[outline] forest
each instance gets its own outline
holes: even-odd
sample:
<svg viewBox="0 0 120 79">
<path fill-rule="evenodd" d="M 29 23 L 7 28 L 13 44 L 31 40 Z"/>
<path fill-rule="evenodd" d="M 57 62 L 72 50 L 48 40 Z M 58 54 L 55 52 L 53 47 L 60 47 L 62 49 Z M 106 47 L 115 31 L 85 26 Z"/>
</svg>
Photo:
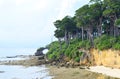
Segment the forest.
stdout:
<svg viewBox="0 0 120 79">
<path fill-rule="evenodd" d="M 77 62 L 79 62 L 80 58 L 80 55 L 83 53 L 78 49 L 83 49 L 88 50 L 92 48 L 98 49 L 101 50 L 109 49 L 120 50 L 120 0 L 89 0 L 91 1 L 87 4 L 81 7 L 77 10 L 76 9 L 75 14 L 73 17 L 66 15 L 63 19 L 59 20 L 56 20 L 54 23 L 55 28 L 56 26 L 56 30 L 54 31 L 54 35 L 58 40 L 59 41 L 55 41 L 50 44 L 46 46 L 49 50 L 47 54 L 48 58 L 53 60 L 57 60 L 58 59 L 62 56 L 65 56 L 76 61 Z"/>
</svg>

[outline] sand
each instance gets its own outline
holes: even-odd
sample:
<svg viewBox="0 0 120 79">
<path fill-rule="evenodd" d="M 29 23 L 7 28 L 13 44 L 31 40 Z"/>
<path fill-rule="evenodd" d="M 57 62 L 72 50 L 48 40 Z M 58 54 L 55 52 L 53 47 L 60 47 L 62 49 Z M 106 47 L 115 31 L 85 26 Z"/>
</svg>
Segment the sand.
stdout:
<svg viewBox="0 0 120 79">
<path fill-rule="evenodd" d="M 120 69 L 116 69 L 114 68 L 115 69 L 111 68 L 102 66 L 93 66 L 95 67 L 90 67 L 90 70 L 89 71 L 101 73 L 109 76 L 120 78 Z"/>
<path fill-rule="evenodd" d="M 50 72 L 50 76 L 51 75 L 55 77 L 52 79 L 118 79 L 120 78 L 115 78 L 111 77 L 101 74 L 100 74 L 93 72 L 83 69 L 75 68 L 67 68 L 63 67 L 59 68 L 52 66 L 49 67 Z"/>
</svg>

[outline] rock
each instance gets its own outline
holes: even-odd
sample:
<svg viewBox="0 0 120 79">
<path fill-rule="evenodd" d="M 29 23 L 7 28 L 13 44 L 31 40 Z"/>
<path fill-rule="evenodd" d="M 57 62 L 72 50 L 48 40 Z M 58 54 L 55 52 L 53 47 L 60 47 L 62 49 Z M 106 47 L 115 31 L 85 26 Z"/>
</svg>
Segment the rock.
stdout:
<svg viewBox="0 0 120 79">
<path fill-rule="evenodd" d="M 52 62 L 52 65 L 56 65 L 56 62 Z"/>
<path fill-rule="evenodd" d="M 79 69 L 85 69 L 85 67 L 81 66 L 80 65 Z"/>
<path fill-rule="evenodd" d="M 44 55 L 43 52 L 43 50 L 46 48 L 42 47 L 36 50 L 38 51 L 35 52 L 35 56 L 40 56 Z"/>
<path fill-rule="evenodd" d="M 40 56 L 44 55 L 42 51 L 37 51 L 35 54 L 35 56 Z"/>
<path fill-rule="evenodd" d="M 70 66 L 70 62 L 67 62 L 65 65 L 66 69 L 67 68 Z"/>
<path fill-rule="evenodd" d="M 66 65 L 64 63 L 60 63 L 60 67 L 62 67 Z"/>
<path fill-rule="evenodd" d="M 0 73 L 4 73 L 6 71 L 0 71 Z"/>
<path fill-rule="evenodd" d="M 74 66 L 80 66 L 80 63 L 74 63 Z"/>
</svg>

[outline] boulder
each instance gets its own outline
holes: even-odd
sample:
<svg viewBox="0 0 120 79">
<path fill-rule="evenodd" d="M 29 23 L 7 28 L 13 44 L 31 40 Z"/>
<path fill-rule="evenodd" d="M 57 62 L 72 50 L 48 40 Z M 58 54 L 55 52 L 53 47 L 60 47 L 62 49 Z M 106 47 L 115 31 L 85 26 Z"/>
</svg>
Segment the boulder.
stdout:
<svg viewBox="0 0 120 79">
<path fill-rule="evenodd" d="M 35 56 L 40 56 L 44 55 L 42 51 L 37 51 L 35 54 Z"/>
</svg>

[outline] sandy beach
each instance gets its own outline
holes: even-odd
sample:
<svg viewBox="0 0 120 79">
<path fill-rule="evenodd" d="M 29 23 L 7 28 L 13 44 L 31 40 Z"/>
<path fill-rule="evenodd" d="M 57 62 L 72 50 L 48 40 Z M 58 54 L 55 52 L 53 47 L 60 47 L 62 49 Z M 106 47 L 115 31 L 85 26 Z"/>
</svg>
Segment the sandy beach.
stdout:
<svg viewBox="0 0 120 79">
<path fill-rule="evenodd" d="M 118 79 L 120 78 L 115 78 L 108 76 L 98 73 L 89 71 L 84 69 L 74 68 L 68 68 L 62 67 L 58 68 L 54 66 L 50 66 L 49 68 L 50 72 L 50 76 L 51 75 L 55 77 L 52 79 Z"/>
<path fill-rule="evenodd" d="M 89 71 L 101 73 L 109 76 L 115 77 L 120 79 L 120 69 L 107 67 L 103 66 L 94 66 L 89 68 L 91 69 Z"/>
</svg>

